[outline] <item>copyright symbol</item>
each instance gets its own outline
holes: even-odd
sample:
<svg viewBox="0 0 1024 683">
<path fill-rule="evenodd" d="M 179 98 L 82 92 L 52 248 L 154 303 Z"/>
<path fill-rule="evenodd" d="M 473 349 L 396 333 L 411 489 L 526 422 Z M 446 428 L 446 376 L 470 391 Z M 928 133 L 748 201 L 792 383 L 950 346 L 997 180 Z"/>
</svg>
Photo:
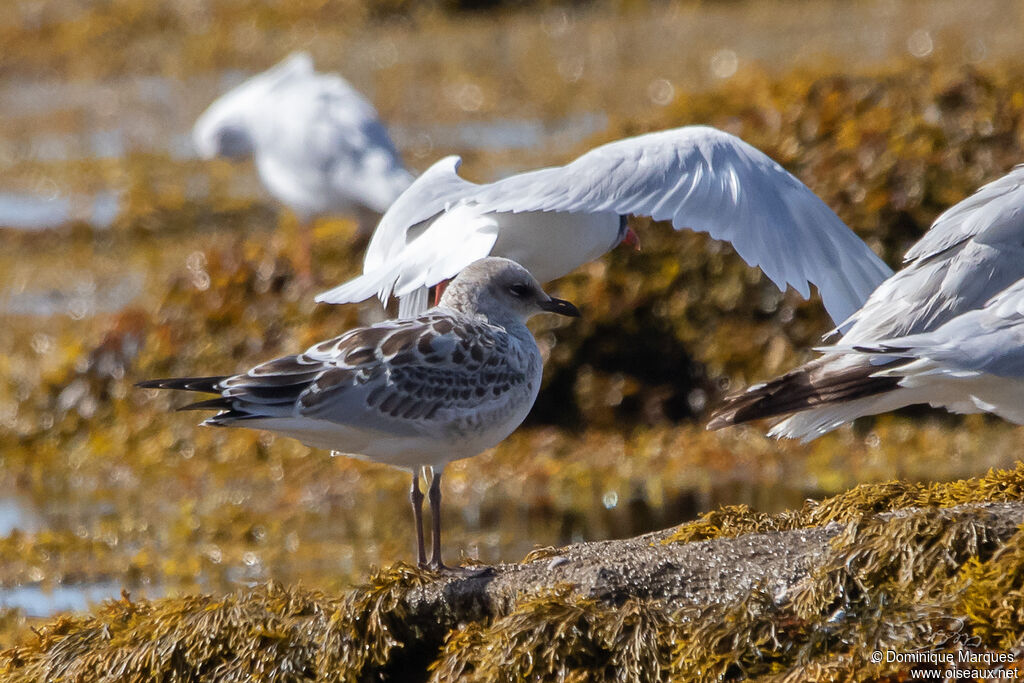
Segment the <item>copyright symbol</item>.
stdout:
<svg viewBox="0 0 1024 683">
<path fill-rule="evenodd" d="M 873 663 L 880 663 L 883 658 L 883 653 L 878 650 L 874 650 L 870 656 L 870 661 Z"/>
</svg>

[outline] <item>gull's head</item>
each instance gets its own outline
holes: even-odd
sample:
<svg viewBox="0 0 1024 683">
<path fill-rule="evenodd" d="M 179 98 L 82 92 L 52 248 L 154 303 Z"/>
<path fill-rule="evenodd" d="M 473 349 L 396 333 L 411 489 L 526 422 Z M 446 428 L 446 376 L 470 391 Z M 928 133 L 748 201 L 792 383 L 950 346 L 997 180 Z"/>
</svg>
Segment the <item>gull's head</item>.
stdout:
<svg viewBox="0 0 1024 683">
<path fill-rule="evenodd" d="M 223 157 L 233 160 L 245 159 L 252 155 L 254 150 L 254 143 L 246 121 L 245 103 L 234 96 L 235 90 L 214 102 L 198 119 L 192 130 L 192 140 L 198 155 L 203 159 L 211 159 L 217 157 Z"/>
<path fill-rule="evenodd" d="M 471 314 L 482 315 L 493 323 L 501 324 L 511 319 L 523 322 L 537 313 L 549 312 L 578 318 L 580 313 L 572 303 L 549 296 L 527 269 L 512 260 L 496 257 L 488 257 L 476 261 L 467 267 L 450 283 L 440 301 L 440 305 Z"/>
<path fill-rule="evenodd" d="M 255 145 L 250 124 L 252 120 L 266 114 L 267 110 L 265 99 L 277 89 L 301 79 L 315 76 L 312 60 L 308 54 L 300 52 L 291 55 L 270 69 L 243 82 L 214 101 L 197 120 L 192 131 L 193 144 L 201 158 L 225 157 L 234 160 L 247 158 L 253 154 Z"/>
<path fill-rule="evenodd" d="M 194 143 L 199 156 L 204 159 L 211 159 L 217 157 L 223 157 L 234 161 L 246 159 L 253 154 L 254 146 L 251 135 L 242 123 L 225 123 L 204 133 L 194 135 Z"/>
</svg>

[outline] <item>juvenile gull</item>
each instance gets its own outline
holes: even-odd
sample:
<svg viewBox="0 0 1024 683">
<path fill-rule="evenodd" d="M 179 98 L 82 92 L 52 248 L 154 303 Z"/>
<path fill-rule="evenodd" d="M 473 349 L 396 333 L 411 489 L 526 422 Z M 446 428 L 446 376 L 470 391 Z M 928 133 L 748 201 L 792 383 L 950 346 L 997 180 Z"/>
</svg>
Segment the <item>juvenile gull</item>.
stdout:
<svg viewBox="0 0 1024 683">
<path fill-rule="evenodd" d="M 817 285 L 832 320 L 839 322 L 856 310 L 874 288 L 892 272 L 809 188 L 764 154 L 730 134 L 709 127 L 691 126 L 624 139 L 594 149 L 566 165 L 519 174 L 482 186 L 458 177 L 459 157 L 451 156 L 436 162 L 401 195 L 383 217 L 367 248 L 362 276 L 318 296 L 317 301 L 339 303 L 360 301 L 376 294 L 384 301 L 393 294 L 400 298 L 400 314 L 425 309 L 427 288 L 449 278 L 470 262 L 485 255 L 505 256 L 522 264 L 544 283 L 602 255 L 631 235 L 624 218 L 631 213 L 671 221 L 674 227 L 708 232 L 714 238 L 729 241 L 744 260 L 760 268 L 780 289 L 790 285 L 807 298 L 810 283 Z"/>
<path fill-rule="evenodd" d="M 374 107 L 346 81 L 336 74 L 316 73 L 310 55 L 302 52 L 292 54 L 272 68 L 249 79 L 216 100 L 199 118 L 193 128 L 194 145 L 202 158 L 224 157 L 235 160 L 253 157 L 262 183 L 274 197 L 292 209 L 302 224 L 307 258 L 310 238 L 308 223 L 316 216 L 334 213 L 355 215 L 366 232 L 376 219 L 369 216 L 383 214 L 412 181 Z"/>
<path fill-rule="evenodd" d="M 166 379 L 141 382 L 140 387 L 181 389 L 221 395 L 216 398 L 188 405 L 182 409 L 213 409 L 221 411 L 202 424 L 264 429 L 297 439 L 306 444 L 412 471 L 411 498 L 416 528 L 418 564 L 443 569 L 440 544 L 440 489 L 443 467 L 451 461 L 472 456 L 499 443 L 522 423 L 536 399 L 542 375 L 542 360 L 534 338 L 524 323 L 532 314 L 548 312 L 577 317 L 579 312 L 571 303 L 548 296 L 528 271 L 510 260 L 491 257 L 473 262 L 451 283 L 438 306 L 414 318 L 392 320 L 356 329 L 312 347 L 302 354 L 274 359 L 235 376 Z M 428 493 L 432 514 L 432 557 L 427 564 L 422 525 L 419 473 L 429 467 L 433 475 Z"/>
<path fill-rule="evenodd" d="M 713 429 L 761 418 L 794 414 L 772 428 L 770 435 L 810 440 L 858 417 L 885 412 L 916 403 L 927 403 L 956 412 L 991 412 L 1020 423 L 1021 409 L 1024 327 L 1021 320 L 1024 267 L 1024 165 L 1003 176 L 941 214 L 926 235 L 905 254 L 906 266 L 883 283 L 850 319 L 851 326 L 835 345 L 819 349 L 826 354 L 780 377 L 727 398 L 707 425 Z"/>
</svg>

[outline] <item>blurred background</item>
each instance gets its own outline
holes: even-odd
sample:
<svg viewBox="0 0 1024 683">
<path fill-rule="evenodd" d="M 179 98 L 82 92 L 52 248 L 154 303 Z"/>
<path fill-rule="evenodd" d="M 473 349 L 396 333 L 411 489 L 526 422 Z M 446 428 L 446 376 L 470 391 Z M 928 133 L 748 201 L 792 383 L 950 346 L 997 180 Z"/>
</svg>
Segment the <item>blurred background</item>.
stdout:
<svg viewBox="0 0 1024 683">
<path fill-rule="evenodd" d="M 297 276 L 298 250 L 289 213 L 262 188 L 252 163 L 199 160 L 188 135 L 194 120 L 218 95 L 298 50 L 308 50 L 320 71 L 337 71 L 376 106 L 408 167 L 416 173 L 447 153 L 464 156 L 463 176 L 478 182 L 569 159 L 597 144 L 637 133 L 690 124 L 711 124 L 740 136 L 780 162 L 814 190 L 893 267 L 939 212 L 1024 159 L 1024 7 L 1018 0 L 609 2 L 444 2 L 285 0 L 7 0 L 0 21 L 0 575 L 0 645 L 26 638 L 34 619 L 121 594 L 154 597 L 192 591 L 222 592 L 272 578 L 335 591 L 367 576 L 371 566 L 413 559 L 405 473 L 337 457 L 263 434 L 196 428 L 197 414 L 169 412 L 184 399 L 133 389 L 134 382 L 159 376 L 231 373 L 380 317 L 379 304 L 316 306 L 312 295 L 357 273 L 365 245 L 351 216 L 330 216 L 314 223 L 313 284 Z M 570 322 L 539 319 L 533 325 L 547 359 L 544 388 L 528 423 L 495 451 L 449 466 L 445 479 L 446 546 L 450 560 L 517 561 L 534 547 L 617 537 L 675 524 L 727 503 L 773 512 L 874 480 L 951 480 L 1015 462 L 1024 443 L 1021 430 L 994 419 L 921 410 L 863 421 L 806 445 L 766 440 L 763 425 L 707 434 L 701 419 L 723 392 L 782 372 L 812 356 L 808 349 L 831 327 L 819 302 L 780 292 L 721 243 L 635 219 L 644 252 L 617 251 L 554 284 L 552 290 L 580 305 L 584 318 Z"/>
</svg>

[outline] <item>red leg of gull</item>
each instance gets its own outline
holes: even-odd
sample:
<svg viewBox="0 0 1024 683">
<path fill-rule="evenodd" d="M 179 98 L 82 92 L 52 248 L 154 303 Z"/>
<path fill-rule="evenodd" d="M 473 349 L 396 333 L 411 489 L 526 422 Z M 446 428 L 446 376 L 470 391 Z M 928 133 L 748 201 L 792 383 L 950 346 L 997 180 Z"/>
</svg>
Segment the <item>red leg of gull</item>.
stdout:
<svg viewBox="0 0 1024 683">
<path fill-rule="evenodd" d="M 435 285 L 434 306 L 439 305 L 440 300 L 449 283 L 449 280 L 443 280 Z"/>
</svg>

